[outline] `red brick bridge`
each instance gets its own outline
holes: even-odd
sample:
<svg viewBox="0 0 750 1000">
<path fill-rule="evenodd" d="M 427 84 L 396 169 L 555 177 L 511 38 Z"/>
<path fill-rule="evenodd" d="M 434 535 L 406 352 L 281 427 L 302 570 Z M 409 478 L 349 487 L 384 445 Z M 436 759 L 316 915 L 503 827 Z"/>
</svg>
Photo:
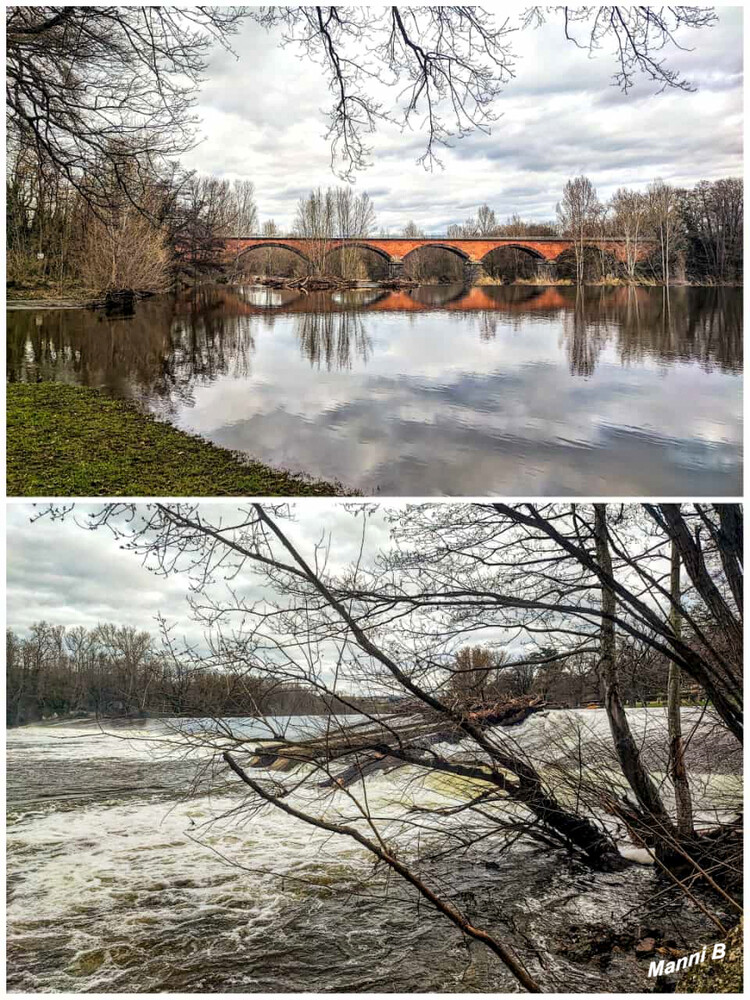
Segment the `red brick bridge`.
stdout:
<svg viewBox="0 0 750 1000">
<path fill-rule="evenodd" d="M 538 261 L 540 273 L 552 276 L 560 255 L 574 250 L 574 242 L 571 238 L 541 237 L 527 238 L 495 237 L 458 238 L 438 237 L 409 238 L 399 237 L 338 238 L 327 240 L 297 237 L 229 237 L 224 239 L 226 263 L 235 263 L 251 250 L 262 248 L 284 249 L 297 255 L 311 265 L 324 259 L 327 255 L 345 247 L 355 247 L 369 250 L 380 256 L 388 265 L 390 278 L 400 276 L 405 262 L 411 254 L 425 248 L 445 249 L 463 260 L 467 276 L 477 276 L 481 271 L 483 262 L 492 251 L 502 248 L 521 250 Z M 602 251 L 621 263 L 626 260 L 627 242 L 624 236 L 585 240 L 586 248 Z M 636 249 L 637 260 L 645 259 L 655 247 L 651 241 L 639 240 Z"/>
</svg>

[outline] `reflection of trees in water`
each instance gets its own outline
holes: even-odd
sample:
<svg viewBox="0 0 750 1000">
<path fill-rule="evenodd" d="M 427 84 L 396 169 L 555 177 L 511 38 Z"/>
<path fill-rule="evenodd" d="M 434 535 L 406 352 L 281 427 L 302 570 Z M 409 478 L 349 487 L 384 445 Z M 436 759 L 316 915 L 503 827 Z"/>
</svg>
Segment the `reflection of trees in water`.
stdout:
<svg viewBox="0 0 750 1000">
<path fill-rule="evenodd" d="M 741 291 L 735 289 L 715 288 L 661 288 L 645 300 L 630 296 L 618 346 L 623 361 L 639 360 L 649 354 L 665 359 L 696 360 L 707 370 L 718 368 L 724 372 L 739 373 L 743 363 L 743 329 Z M 627 289 L 632 293 L 638 289 Z"/>
<path fill-rule="evenodd" d="M 102 313 L 83 310 L 63 310 L 11 313 L 8 319 L 8 372 L 11 379 L 27 381 L 66 380 L 94 387 L 106 385 L 118 395 L 128 396 L 127 383 L 134 377 L 147 383 L 169 349 L 168 332 L 171 319 L 171 299 L 153 299 L 139 305 L 133 318 L 118 320 L 108 319 Z"/>
<path fill-rule="evenodd" d="M 572 306 L 563 313 L 563 332 L 571 373 L 585 377 L 592 374 L 604 347 L 614 344 L 622 363 L 642 362 L 648 358 L 668 361 L 696 361 L 707 371 L 717 368 L 728 373 L 738 373 L 742 367 L 742 309 L 741 292 L 735 289 L 713 288 L 688 288 L 583 287 L 569 292 Z"/>
<path fill-rule="evenodd" d="M 327 369 L 350 369 L 355 355 L 366 363 L 369 358 L 372 346 L 371 340 L 366 331 L 362 315 L 356 312 L 328 312 L 318 313 L 302 313 L 297 316 L 295 330 L 299 343 L 302 356 L 308 359 L 311 366 L 321 367 L 323 363 Z"/>
<path fill-rule="evenodd" d="M 496 312 L 485 311 L 479 314 L 479 332 L 481 341 L 489 341 L 495 339 L 499 323 L 499 317 Z"/>
<path fill-rule="evenodd" d="M 194 401 L 193 390 L 196 385 L 206 385 L 226 376 L 239 379 L 248 377 L 252 367 L 252 356 L 255 350 L 255 339 L 253 331 L 253 319 L 249 317 L 203 317 L 196 315 L 188 320 L 176 323 L 170 335 L 171 350 L 164 360 L 160 378 L 155 386 L 155 394 L 172 405 L 177 401 L 190 404 Z"/>
<path fill-rule="evenodd" d="M 170 412 L 180 403 L 192 402 L 195 383 L 209 383 L 222 376 L 247 377 L 255 345 L 251 317 L 226 315 L 213 297 L 205 289 L 195 289 L 181 296 L 156 298 L 139 303 L 134 317 L 127 320 L 109 320 L 100 313 L 81 310 L 12 313 L 9 318 L 7 343 L 9 379 L 20 381 L 74 381 L 84 386 L 103 387 L 119 398 L 134 398 L 158 405 Z"/>
<path fill-rule="evenodd" d="M 193 401 L 195 386 L 227 376 L 241 378 L 250 376 L 258 324 L 270 332 L 277 322 L 288 323 L 292 314 L 301 353 L 314 366 L 348 370 L 356 357 L 367 363 L 373 347 L 364 325 L 367 308 L 345 308 L 328 293 L 314 293 L 305 298 L 305 312 L 287 312 L 283 306 L 257 314 L 257 307 L 225 286 L 203 286 L 175 296 L 165 296 L 139 302 L 134 318 L 113 320 L 98 312 L 79 310 L 20 311 L 8 313 L 7 366 L 10 381 L 58 380 L 105 388 L 115 396 L 142 400 L 169 413 Z M 444 311 L 462 325 L 471 314 L 483 341 L 495 338 L 499 325 L 525 327 L 532 313 L 547 321 L 561 322 L 571 373 L 586 377 L 593 373 L 604 349 L 613 345 L 622 363 L 636 363 L 648 359 L 698 362 L 704 369 L 738 373 L 742 366 L 742 293 L 739 289 L 598 287 L 540 289 L 521 286 L 483 289 L 490 309 Z M 425 315 L 419 310 L 402 314 L 404 330 L 423 321 Z"/>
<path fill-rule="evenodd" d="M 576 297 L 573 309 L 563 314 L 563 333 L 571 374 L 587 377 L 593 374 L 601 353 L 612 336 L 617 334 L 617 324 L 593 307 L 587 309 L 587 291 L 585 287 L 577 286 Z"/>
<path fill-rule="evenodd" d="M 622 363 L 642 362 L 650 357 L 663 361 L 696 361 L 706 370 L 717 369 L 735 374 L 742 369 L 742 293 L 739 289 L 686 287 L 658 288 L 611 286 L 548 287 L 530 286 L 488 287 L 480 289 L 493 308 L 476 312 L 481 340 L 490 340 L 496 335 L 500 319 L 512 328 L 522 330 L 528 323 L 531 314 L 560 321 L 571 373 L 585 377 L 593 373 L 604 349 L 613 344 Z"/>
</svg>

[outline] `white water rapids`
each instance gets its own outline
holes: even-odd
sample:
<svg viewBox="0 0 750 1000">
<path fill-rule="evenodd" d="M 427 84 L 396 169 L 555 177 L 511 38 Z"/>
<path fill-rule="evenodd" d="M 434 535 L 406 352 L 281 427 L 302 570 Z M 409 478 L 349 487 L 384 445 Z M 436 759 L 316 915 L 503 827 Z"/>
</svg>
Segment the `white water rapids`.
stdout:
<svg viewBox="0 0 750 1000">
<path fill-rule="evenodd" d="M 101 732 L 93 723 L 29 726 L 8 732 L 8 989 L 19 992 L 295 992 L 472 992 L 515 991 L 516 983 L 482 945 L 468 945 L 447 921 L 381 871 L 374 872 L 371 858 L 350 839 L 332 837 L 271 809 L 249 818 L 241 809 L 243 787 L 225 770 L 192 789 L 201 754 L 186 754 L 161 721 Z M 559 948 L 566 927 L 587 928 L 630 921 L 664 887 L 653 868 L 640 866 L 615 874 L 593 873 L 560 851 L 522 847 L 493 859 L 490 844 L 481 855 L 457 851 L 428 873 L 438 881 L 449 872 L 454 901 L 483 926 L 512 943 L 542 978 L 580 992 L 644 988 L 644 969 L 625 955 L 613 956 L 610 966 L 570 960 Z M 367 799 L 374 815 L 393 815 L 406 793 L 421 804 L 456 804 L 446 792 L 403 775 L 376 775 L 367 780 Z M 681 897 L 664 904 L 659 919 L 673 921 L 676 935 L 693 936 L 706 919 Z M 528 746 L 549 741 L 550 730 L 577 713 L 558 713 L 530 719 L 512 733 Z M 736 774 L 717 775 L 703 790 L 708 799 L 718 783 L 724 793 L 742 781 Z M 592 733 L 602 727 L 601 713 L 581 713 Z"/>
</svg>

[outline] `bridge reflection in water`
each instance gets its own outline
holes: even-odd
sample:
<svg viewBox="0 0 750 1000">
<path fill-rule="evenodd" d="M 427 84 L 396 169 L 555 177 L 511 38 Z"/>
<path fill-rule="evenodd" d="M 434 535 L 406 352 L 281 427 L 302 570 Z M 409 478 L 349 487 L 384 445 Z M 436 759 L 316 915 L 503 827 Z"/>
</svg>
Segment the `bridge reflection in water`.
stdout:
<svg viewBox="0 0 750 1000">
<path fill-rule="evenodd" d="M 545 286 L 422 286 L 406 292 L 367 287 L 333 293 L 216 285 L 142 302 L 133 319 L 116 321 L 88 311 L 9 312 L 8 377 L 19 380 L 60 379 L 95 386 L 130 400 L 210 439 L 272 463 L 343 481 L 364 491 L 398 495 L 458 494 L 736 494 L 740 485 L 740 394 L 742 359 L 742 294 L 736 289 L 665 289 Z"/>
<path fill-rule="evenodd" d="M 569 308 L 571 295 L 565 294 L 566 286 L 466 286 L 458 284 L 420 286 L 410 290 L 391 291 L 372 287 L 354 288 L 339 292 L 314 292 L 306 293 L 293 289 L 274 289 L 261 286 L 216 286 L 222 299 L 230 310 L 236 309 L 238 315 L 259 315 L 271 310 L 279 309 L 291 313 L 307 313 L 324 310 L 328 312 L 346 312 L 353 309 L 365 312 L 422 312 L 434 309 L 465 312 L 488 311 L 517 311 L 556 310 Z M 615 291 L 626 292 L 633 290 L 622 288 Z"/>
</svg>

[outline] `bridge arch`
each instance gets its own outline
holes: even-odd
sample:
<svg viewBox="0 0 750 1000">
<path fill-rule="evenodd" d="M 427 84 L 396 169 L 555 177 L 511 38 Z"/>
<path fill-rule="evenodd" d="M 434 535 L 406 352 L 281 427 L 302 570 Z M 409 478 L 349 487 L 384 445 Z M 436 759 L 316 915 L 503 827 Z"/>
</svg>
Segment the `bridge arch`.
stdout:
<svg viewBox="0 0 750 1000">
<path fill-rule="evenodd" d="M 296 255 L 309 265 L 312 263 L 309 257 L 298 248 L 281 240 L 265 240 L 244 248 L 239 251 L 234 259 L 236 263 L 242 258 L 254 251 L 270 249 L 279 249 L 284 250 Z"/>
<path fill-rule="evenodd" d="M 459 284 L 466 281 L 467 271 L 471 264 L 471 259 L 468 253 L 463 249 L 438 240 L 423 243 L 410 249 L 403 255 L 404 275 L 416 281 L 430 281 L 436 280 Z"/>
<path fill-rule="evenodd" d="M 468 262 L 470 259 L 469 254 L 460 248 L 446 243 L 437 241 L 433 242 L 427 242 L 423 243 L 404 254 L 402 259 L 405 262 L 415 254 L 425 250 L 444 250 L 458 257 L 462 260 Z"/>
<path fill-rule="evenodd" d="M 365 239 L 345 239 L 326 250 L 325 257 L 345 249 L 354 248 L 366 250 L 375 254 L 379 257 L 386 263 L 390 263 L 393 259 L 389 253 L 380 247 L 370 243 Z"/>
<path fill-rule="evenodd" d="M 491 255 L 505 251 L 520 251 L 537 261 L 547 261 L 542 253 L 535 248 L 519 242 L 520 243 L 512 243 L 502 244 L 491 249 L 485 253 L 481 259 L 481 263 L 485 263 Z"/>
<path fill-rule="evenodd" d="M 542 269 L 547 263 L 543 253 L 538 249 L 522 242 L 516 241 L 494 246 L 481 257 L 481 264 L 487 274 L 494 279 L 499 279 L 505 282 L 514 283 L 520 280 L 527 280 L 537 277 Z"/>
<path fill-rule="evenodd" d="M 584 283 L 598 280 L 604 277 L 611 276 L 617 277 L 621 275 L 623 266 L 611 248 L 592 245 L 586 245 L 583 249 L 583 275 Z M 577 280 L 578 270 L 576 262 L 576 253 L 575 248 L 571 246 L 561 250 L 553 260 L 558 277 Z"/>
<path fill-rule="evenodd" d="M 326 248 L 324 254 L 323 268 L 325 272 L 347 279 L 382 280 L 389 277 L 392 255 L 385 248 L 372 244 L 366 238 L 332 241 L 332 245 Z"/>
</svg>

